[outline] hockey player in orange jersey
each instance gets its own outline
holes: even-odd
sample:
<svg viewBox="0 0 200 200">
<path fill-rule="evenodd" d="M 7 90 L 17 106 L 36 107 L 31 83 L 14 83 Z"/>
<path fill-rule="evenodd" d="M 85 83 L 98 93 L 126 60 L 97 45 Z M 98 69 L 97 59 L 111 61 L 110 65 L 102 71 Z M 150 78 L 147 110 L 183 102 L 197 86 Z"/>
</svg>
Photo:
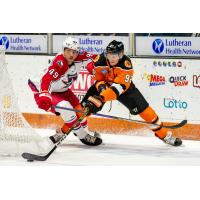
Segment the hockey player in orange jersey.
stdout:
<svg viewBox="0 0 200 200">
<path fill-rule="evenodd" d="M 82 104 L 90 110 L 90 113 L 95 113 L 101 110 L 105 102 L 115 100 L 117 100 L 127 107 L 132 115 L 138 115 L 147 122 L 150 122 L 159 126 L 150 127 L 157 137 L 163 141 L 163 142 L 173 146 L 179 146 L 183 143 L 180 138 L 175 138 L 172 134 L 172 132 L 167 129 L 162 127 L 162 122 L 160 121 L 158 116 L 155 112 L 149 105 L 149 104 L 144 97 L 136 87 L 132 81 L 132 77 L 134 74 L 134 72 L 130 58 L 124 54 L 124 47 L 123 43 L 113 40 L 107 47 L 105 53 L 102 53 L 96 61 L 88 65 L 88 71 L 92 72 L 96 81 L 95 83 L 88 91 L 82 102 Z"/>
</svg>

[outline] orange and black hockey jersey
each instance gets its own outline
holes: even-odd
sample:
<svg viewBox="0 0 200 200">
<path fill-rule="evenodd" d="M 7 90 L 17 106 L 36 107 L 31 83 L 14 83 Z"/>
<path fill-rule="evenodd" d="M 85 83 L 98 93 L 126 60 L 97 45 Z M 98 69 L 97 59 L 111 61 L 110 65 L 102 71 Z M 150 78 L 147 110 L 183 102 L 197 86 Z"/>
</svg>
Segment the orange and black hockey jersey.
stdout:
<svg viewBox="0 0 200 200">
<path fill-rule="evenodd" d="M 96 81 L 96 85 L 98 88 L 98 83 L 100 83 L 104 82 L 108 85 L 107 89 L 100 93 L 100 94 L 104 99 L 105 102 L 117 99 L 120 95 L 127 91 L 130 86 L 132 82 L 132 77 L 134 72 L 133 69 L 131 61 L 129 57 L 125 55 L 122 58 L 116 66 L 110 66 L 109 62 L 104 55 L 105 54 L 101 54 L 98 58 L 94 64 L 94 77 Z"/>
</svg>

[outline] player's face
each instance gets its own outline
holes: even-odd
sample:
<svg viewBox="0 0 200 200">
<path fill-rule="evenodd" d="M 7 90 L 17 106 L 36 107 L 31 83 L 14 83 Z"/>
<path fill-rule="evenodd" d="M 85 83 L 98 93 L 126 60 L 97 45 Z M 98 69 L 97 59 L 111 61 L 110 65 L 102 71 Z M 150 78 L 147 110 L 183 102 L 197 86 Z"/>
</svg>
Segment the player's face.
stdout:
<svg viewBox="0 0 200 200">
<path fill-rule="evenodd" d="M 67 61 L 69 65 L 71 65 L 77 57 L 78 55 L 78 51 L 71 49 L 67 49 L 67 47 L 64 51 L 64 56 Z"/>
<path fill-rule="evenodd" d="M 120 52 L 120 54 L 116 53 L 108 53 L 107 52 L 106 57 L 109 61 L 110 65 L 113 66 L 117 65 L 119 61 L 122 56 Z"/>
</svg>

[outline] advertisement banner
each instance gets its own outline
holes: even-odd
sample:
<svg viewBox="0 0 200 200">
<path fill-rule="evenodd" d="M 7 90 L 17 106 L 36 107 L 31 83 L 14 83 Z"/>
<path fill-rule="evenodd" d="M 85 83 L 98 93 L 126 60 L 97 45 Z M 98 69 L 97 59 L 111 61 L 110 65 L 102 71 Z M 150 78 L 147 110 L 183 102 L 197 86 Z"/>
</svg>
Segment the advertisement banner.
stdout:
<svg viewBox="0 0 200 200">
<path fill-rule="evenodd" d="M 136 41 L 135 39 L 136 47 L 136 55 L 139 56 L 176 56 L 195 57 L 199 57 L 200 55 L 200 37 L 156 37 L 154 36 L 150 37 L 136 36 Z"/>
<path fill-rule="evenodd" d="M 6 49 L 6 52 L 23 53 L 35 53 L 33 54 L 42 53 L 47 53 L 47 35 L 29 35 L 11 34 L 8 34 L 4 35 L 0 35 L 0 45 L 4 45 Z"/>
<path fill-rule="evenodd" d="M 147 100 L 152 107 L 163 121 L 172 122 L 178 122 L 183 119 L 187 119 L 191 123 L 200 124 L 200 108 L 199 104 L 200 100 L 200 60 L 194 59 L 168 59 L 156 58 L 152 59 L 148 58 L 131 58 L 133 64 L 134 70 L 133 82 Z M 53 58 L 53 56 L 30 56 L 22 55 L 18 56 L 14 55 L 6 55 L 6 62 L 8 62 L 8 70 L 11 76 L 11 81 L 14 83 L 13 86 L 19 100 L 20 109 L 22 112 L 45 113 L 40 110 L 35 103 L 32 92 L 28 86 L 27 81 L 29 78 L 36 77 L 46 68 Z M 86 93 L 89 87 L 93 84 L 93 80 L 86 70 L 86 65 L 81 66 L 81 71 L 77 79 L 71 87 L 72 91 L 79 97 L 80 101 Z M 120 103 L 116 101 L 113 101 L 104 106 L 105 113 L 109 112 L 110 115 L 114 115 L 122 117 L 130 117 L 128 109 Z M 131 116 L 135 119 L 142 119 L 138 116 Z"/>
<path fill-rule="evenodd" d="M 92 78 L 93 76 L 89 74 L 89 73 L 86 68 L 86 66 L 81 66 L 81 70 L 80 71 L 77 79 L 70 88 L 73 92 L 78 98 L 81 102 L 83 98 L 84 97 L 88 90 L 94 83 L 94 79 Z"/>
<path fill-rule="evenodd" d="M 187 119 L 193 123 L 200 123 L 200 108 L 199 104 L 200 94 L 200 60 L 178 59 L 161 59 L 133 58 L 135 74 L 133 78 L 133 81 L 138 88 L 139 88 L 141 92 L 161 118 L 167 121 L 179 121 L 182 119 Z"/>
<path fill-rule="evenodd" d="M 79 39 L 80 46 L 82 51 L 86 51 L 90 53 L 97 54 L 101 54 L 105 49 L 108 44 L 113 40 L 122 41 L 124 44 L 126 53 L 129 54 L 129 36 L 87 36 L 73 35 L 74 38 L 75 36 L 78 40 Z M 62 44 L 65 39 L 66 39 L 67 35 L 53 35 L 53 53 L 58 53 L 62 51 Z"/>
</svg>

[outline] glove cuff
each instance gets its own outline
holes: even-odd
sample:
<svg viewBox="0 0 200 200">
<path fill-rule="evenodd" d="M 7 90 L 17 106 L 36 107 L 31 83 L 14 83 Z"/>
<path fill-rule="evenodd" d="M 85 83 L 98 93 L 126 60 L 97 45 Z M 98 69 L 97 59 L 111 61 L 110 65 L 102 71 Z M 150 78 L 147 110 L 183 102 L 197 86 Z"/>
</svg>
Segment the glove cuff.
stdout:
<svg viewBox="0 0 200 200">
<path fill-rule="evenodd" d="M 93 103 L 97 108 L 98 106 L 98 108 L 102 106 L 102 101 L 104 101 L 100 98 L 97 99 L 97 98 L 90 96 L 88 99 L 89 101 Z"/>
<path fill-rule="evenodd" d="M 40 93 L 39 96 L 40 97 L 46 97 L 50 99 L 51 100 L 52 100 L 52 96 L 46 91 L 44 91 Z"/>
</svg>

